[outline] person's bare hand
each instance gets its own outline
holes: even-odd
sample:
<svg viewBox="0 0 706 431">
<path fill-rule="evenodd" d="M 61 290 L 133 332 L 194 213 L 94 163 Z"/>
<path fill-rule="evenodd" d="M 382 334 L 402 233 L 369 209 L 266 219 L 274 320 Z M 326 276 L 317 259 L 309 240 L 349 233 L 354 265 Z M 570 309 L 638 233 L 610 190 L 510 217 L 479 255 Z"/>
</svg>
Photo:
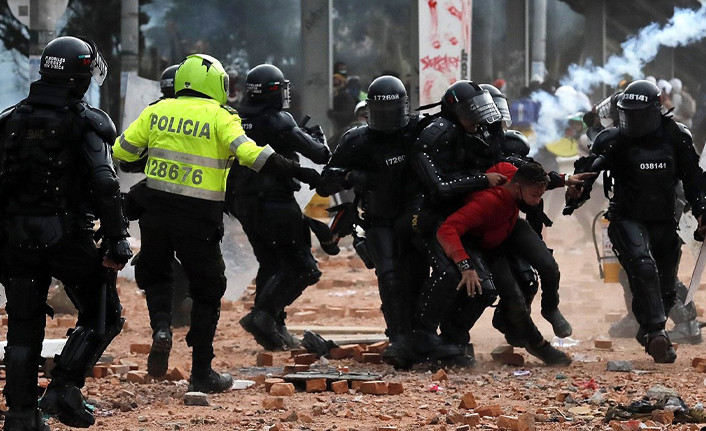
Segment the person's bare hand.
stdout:
<svg viewBox="0 0 706 431">
<path fill-rule="evenodd" d="M 584 172 L 586 173 L 573 174 L 566 178 L 566 186 L 573 186 L 582 185 L 585 180 L 596 177 L 599 174 L 596 172 Z"/>
<path fill-rule="evenodd" d="M 467 293 L 469 297 L 474 297 L 476 293 L 480 295 L 482 291 L 481 283 L 476 271 L 472 269 L 468 269 L 461 272 L 461 280 L 457 286 L 456 290 L 460 290 L 465 287 Z"/>
<path fill-rule="evenodd" d="M 499 173 L 491 172 L 493 173 L 487 173 L 485 174 L 487 178 L 489 183 L 489 187 L 493 187 L 505 184 L 508 180 L 507 177 Z"/>
<path fill-rule="evenodd" d="M 576 200 L 580 198 L 583 191 L 583 188 L 578 185 L 571 185 L 566 187 L 566 195 L 567 199 L 574 200 Z"/>
<path fill-rule="evenodd" d="M 113 269 L 116 271 L 119 271 L 123 269 L 125 265 L 124 263 L 120 264 L 115 262 L 109 258 L 105 257 L 103 259 L 102 265 L 105 267 Z"/>
</svg>

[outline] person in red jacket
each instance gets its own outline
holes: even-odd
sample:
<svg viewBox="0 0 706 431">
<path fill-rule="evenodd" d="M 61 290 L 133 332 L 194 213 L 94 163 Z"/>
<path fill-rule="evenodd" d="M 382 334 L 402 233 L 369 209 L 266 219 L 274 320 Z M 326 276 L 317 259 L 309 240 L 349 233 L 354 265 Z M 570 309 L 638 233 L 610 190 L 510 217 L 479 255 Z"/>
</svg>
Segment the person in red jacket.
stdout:
<svg viewBox="0 0 706 431">
<path fill-rule="evenodd" d="M 499 173 L 508 178 L 508 183 L 471 194 L 464 206 L 446 219 L 437 232 L 437 238 L 446 253 L 458 265 L 462 277 L 457 289 L 465 288 L 470 297 L 482 292 L 480 280 L 470 261 L 470 257 L 464 244 L 472 244 L 474 250 L 482 250 L 483 257 L 491 271 L 495 285 L 500 297 L 499 309 L 507 315 L 510 328 L 524 343 L 527 351 L 550 365 L 567 365 L 572 361 L 565 353 L 551 346 L 543 337 L 532 320 L 521 291 L 509 268 L 506 249 L 521 250 L 528 239 L 517 221 L 520 201 L 535 207 L 540 201 L 550 181 L 542 166 L 535 162 L 528 162 L 518 168 L 508 162 L 500 162 L 487 171 Z M 565 179 L 567 184 L 580 183 L 585 177 L 576 176 Z"/>
</svg>

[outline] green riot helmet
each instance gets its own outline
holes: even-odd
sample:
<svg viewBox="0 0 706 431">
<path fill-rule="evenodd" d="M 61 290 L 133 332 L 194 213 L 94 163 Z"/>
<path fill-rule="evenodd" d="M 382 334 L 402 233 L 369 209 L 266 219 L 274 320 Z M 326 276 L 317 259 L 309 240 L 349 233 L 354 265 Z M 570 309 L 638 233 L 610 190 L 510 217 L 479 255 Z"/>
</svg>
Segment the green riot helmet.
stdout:
<svg viewBox="0 0 706 431">
<path fill-rule="evenodd" d="M 221 63 L 213 57 L 205 54 L 191 54 L 180 64 L 175 76 L 175 89 L 177 97 L 183 95 L 188 95 L 191 91 L 206 96 L 215 100 L 222 104 L 226 104 L 229 85 L 229 77 Z"/>
</svg>

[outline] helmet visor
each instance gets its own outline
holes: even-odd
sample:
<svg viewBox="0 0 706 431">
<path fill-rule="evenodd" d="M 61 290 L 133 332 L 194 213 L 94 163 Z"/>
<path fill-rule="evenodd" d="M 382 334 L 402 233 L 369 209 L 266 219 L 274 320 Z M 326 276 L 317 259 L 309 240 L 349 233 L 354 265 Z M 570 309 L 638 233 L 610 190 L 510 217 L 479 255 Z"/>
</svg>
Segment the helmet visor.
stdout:
<svg viewBox="0 0 706 431">
<path fill-rule="evenodd" d="M 511 126 L 512 122 L 511 116 L 507 100 L 505 97 L 499 96 L 495 96 L 497 97 L 493 97 L 494 102 L 499 110 L 501 116 L 501 120 L 504 122 L 507 127 Z"/>
<path fill-rule="evenodd" d="M 498 121 L 502 118 L 500 112 L 496 106 L 491 95 L 486 91 L 485 91 L 467 100 L 461 100 L 456 104 L 455 109 L 457 115 L 462 118 L 468 119 L 476 123 L 485 123 L 489 124 Z"/>
<path fill-rule="evenodd" d="M 282 109 L 286 109 L 290 107 L 291 96 L 290 95 L 290 81 L 285 79 L 281 88 L 282 96 Z"/>
<path fill-rule="evenodd" d="M 619 129 L 621 134 L 631 137 L 637 137 L 649 134 L 657 130 L 661 122 L 661 113 L 658 107 L 650 107 L 643 109 L 619 109 Z"/>
<path fill-rule="evenodd" d="M 395 101 L 384 101 L 368 100 L 367 103 L 368 116 L 367 121 L 370 128 L 377 131 L 390 132 L 398 130 L 405 126 L 409 120 L 409 106 L 406 98 Z"/>
<path fill-rule="evenodd" d="M 90 66 L 91 75 L 96 83 L 101 86 L 105 80 L 107 73 L 108 68 L 106 63 L 102 55 L 96 49 L 95 56 Z"/>
<path fill-rule="evenodd" d="M 615 113 L 612 101 L 613 97 L 609 96 L 598 104 L 596 107 L 596 112 L 599 118 L 600 123 L 604 127 L 610 127 L 614 125 Z"/>
</svg>

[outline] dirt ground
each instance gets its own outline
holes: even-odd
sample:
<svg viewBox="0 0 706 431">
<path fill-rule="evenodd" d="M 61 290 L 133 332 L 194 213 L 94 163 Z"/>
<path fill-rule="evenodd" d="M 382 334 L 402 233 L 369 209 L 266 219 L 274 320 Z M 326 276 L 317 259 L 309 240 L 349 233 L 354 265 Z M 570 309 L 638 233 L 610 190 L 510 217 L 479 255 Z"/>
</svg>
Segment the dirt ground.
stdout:
<svg viewBox="0 0 706 431">
<path fill-rule="evenodd" d="M 375 395 L 331 392 L 309 393 L 299 389 L 291 396 L 283 396 L 283 408 L 271 410 L 262 405 L 268 396 L 263 384 L 208 396 L 210 406 L 186 406 L 182 398 L 187 388 L 187 381 L 152 381 L 132 383 L 124 373 L 88 379 L 84 393 L 96 409 L 96 430 L 338 430 L 351 431 L 376 430 L 382 427 L 405 429 L 463 430 L 473 410 L 459 407 L 462 396 L 471 392 L 479 406 L 499 405 L 503 414 L 532 419 L 537 430 L 594 430 L 651 428 L 646 429 L 700 429 L 697 425 L 674 424 L 667 427 L 646 419 L 611 426 L 602 422 L 609 407 L 641 399 L 652 386 L 663 385 L 676 391 L 690 408 L 706 400 L 706 375 L 692 367 L 692 359 L 706 356 L 704 345 L 679 345 L 676 364 L 656 365 L 633 339 L 612 339 L 612 349 L 596 349 L 594 339 L 608 338 L 609 323 L 624 312 L 621 286 L 600 281 L 593 244 L 584 237 L 576 218 L 558 217 L 545 236 L 562 269 L 562 310 L 571 322 L 578 345 L 566 348 L 574 360 L 570 367 L 548 368 L 519 348 L 526 362 L 521 368 L 493 362 L 490 352 L 505 341 L 491 326 L 489 310 L 471 332 L 478 363 L 474 369 L 446 369 L 446 379 L 434 382 L 435 369 L 423 368 L 400 372 L 385 364 L 363 364 L 350 359 L 325 361 L 312 366 L 347 367 L 349 371 L 379 373 L 386 382 L 402 382 L 405 391 L 398 395 Z M 317 253 L 324 274 L 319 284 L 311 287 L 289 308 L 288 326 L 295 327 L 314 325 L 384 327 L 374 273 L 364 268 L 349 247 L 333 258 Z M 256 367 L 256 357 L 262 350 L 238 324 L 253 299 L 248 291 L 239 301 L 225 301 L 215 341 L 216 357 L 213 363 L 215 369 L 232 373 L 235 379 L 262 380 L 265 374 L 279 375 L 290 356 L 289 352 L 274 353 L 274 367 Z M 104 360 L 131 365 L 139 371 L 146 370 L 146 353 L 130 353 L 132 343 L 150 343 L 150 331 L 144 298 L 134 283 L 123 278 L 118 281 L 128 326 L 107 349 Z M 169 366 L 190 370 L 190 352 L 185 343 L 186 328 L 175 329 L 175 343 Z M 606 372 L 606 362 L 613 360 L 631 360 L 634 372 Z M 679 277 L 688 284 L 695 258 L 685 250 Z M 498 429 L 498 417 L 483 417 L 470 429 Z M 551 326 L 541 317 L 536 303 L 533 315 L 541 331 L 552 340 Z M 60 316 L 47 328 L 47 338 L 62 338 L 67 328 L 57 326 Z M 706 288 L 696 295 L 696 305 L 706 303 Z M 53 430 L 68 429 L 55 420 L 49 421 Z"/>
</svg>

